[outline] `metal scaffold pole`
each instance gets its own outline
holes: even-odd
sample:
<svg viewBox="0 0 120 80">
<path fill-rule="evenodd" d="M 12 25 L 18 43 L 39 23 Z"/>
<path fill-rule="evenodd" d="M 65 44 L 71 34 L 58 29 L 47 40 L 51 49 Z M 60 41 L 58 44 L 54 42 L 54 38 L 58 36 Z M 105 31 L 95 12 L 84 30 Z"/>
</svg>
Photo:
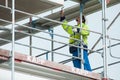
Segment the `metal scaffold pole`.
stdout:
<svg viewBox="0 0 120 80">
<path fill-rule="evenodd" d="M 103 80 L 107 80 L 108 77 L 107 72 L 107 66 L 108 68 L 107 59 L 107 42 L 106 44 L 107 40 L 107 35 L 106 37 L 107 33 L 106 22 L 107 21 L 106 16 L 106 0 L 102 0 L 102 29 L 103 37 L 102 41 L 103 47 L 103 67 L 104 65 L 103 72 L 104 72 L 103 76 Z"/>
<path fill-rule="evenodd" d="M 15 56 L 14 52 L 15 46 L 15 0 L 12 0 L 12 70 L 11 74 L 12 72 L 11 76 L 11 80 L 15 80 L 15 62 L 14 58 Z"/>
<path fill-rule="evenodd" d="M 81 50 L 78 50 L 79 54 L 81 54 L 81 60 L 82 58 L 81 63 L 81 69 L 84 69 L 84 58 L 83 53 L 84 55 L 83 50 L 81 47 Z M 82 3 L 80 3 L 80 28 L 82 28 L 82 15 L 84 4 Z M 80 42 L 81 40 L 80 45 L 82 48 L 83 47 L 82 42 L 82 34 L 80 37 Z"/>
<path fill-rule="evenodd" d="M 51 32 L 50 36 L 51 34 L 51 41 L 52 39 L 51 44 L 51 52 L 52 50 L 51 55 L 51 61 L 54 61 L 54 51 L 53 53 L 54 47 L 54 40 L 53 42 L 54 37 L 53 32 L 54 34 L 54 29 L 53 26 L 50 30 Z M 53 14 L 53 10 L 51 10 L 51 14 Z"/>
<path fill-rule="evenodd" d="M 32 46 L 32 36 L 30 34 L 29 39 L 29 45 Z M 32 47 L 29 47 L 29 51 L 31 57 L 32 55 Z M 31 26 L 32 27 L 33 27 L 32 22 L 32 17 L 30 17 L 30 21 L 29 22 Z M 32 30 L 30 28 L 29 33 L 32 34 Z"/>
<path fill-rule="evenodd" d="M 54 30 L 55 29 L 51 28 L 49 30 L 51 38 L 51 52 L 52 50 L 51 55 L 51 61 L 54 61 L 54 52 L 53 54 L 54 47 L 54 43 L 53 39 L 54 37 L 53 32 L 54 34 Z M 47 54 L 48 54 L 48 53 L 47 52 Z"/>
<path fill-rule="evenodd" d="M 52 55 L 51 53 L 52 61 L 54 61 L 54 55 L 53 51 L 54 47 L 54 43 L 55 42 L 51 41 L 51 47 Z M 52 27 L 51 34 L 51 38 L 53 41 L 54 36 L 53 38 L 54 35 L 53 34 L 53 29 Z"/>
<path fill-rule="evenodd" d="M 5 6 L 8 7 L 8 0 L 5 0 Z"/>
<path fill-rule="evenodd" d="M 30 40 L 29 45 L 32 46 L 32 36 L 29 37 Z M 32 56 L 32 47 L 30 47 L 30 56 Z M 31 33 L 31 32 L 30 31 L 30 33 Z"/>
</svg>

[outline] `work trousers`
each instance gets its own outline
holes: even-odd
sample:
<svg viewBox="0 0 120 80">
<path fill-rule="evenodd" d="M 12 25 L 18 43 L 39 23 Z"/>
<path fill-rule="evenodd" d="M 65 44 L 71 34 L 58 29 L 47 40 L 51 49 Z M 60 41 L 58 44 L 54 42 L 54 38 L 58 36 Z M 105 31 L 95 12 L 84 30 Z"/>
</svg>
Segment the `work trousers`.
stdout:
<svg viewBox="0 0 120 80">
<path fill-rule="evenodd" d="M 84 63 L 84 70 L 92 71 L 91 68 L 88 57 L 88 50 L 83 49 L 83 53 Z M 73 58 L 73 63 L 74 67 L 82 69 L 81 68 L 81 61 L 82 60 Z M 80 55 L 81 48 L 80 50 L 79 47 L 76 51 L 72 52 L 72 55 L 76 57 L 80 57 L 81 53 Z M 87 48 L 86 44 L 85 46 L 82 47 Z M 79 49 L 79 51 L 77 50 Z"/>
</svg>

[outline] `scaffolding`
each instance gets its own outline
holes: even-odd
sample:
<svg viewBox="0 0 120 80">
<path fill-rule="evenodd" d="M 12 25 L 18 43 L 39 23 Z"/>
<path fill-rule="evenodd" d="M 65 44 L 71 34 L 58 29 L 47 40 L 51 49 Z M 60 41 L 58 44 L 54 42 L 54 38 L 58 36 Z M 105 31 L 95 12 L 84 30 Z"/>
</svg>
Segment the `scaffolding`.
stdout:
<svg viewBox="0 0 120 80">
<path fill-rule="evenodd" d="M 12 50 L 11 52 L 6 50 L 0 50 L 0 58 L 1 68 L 7 68 L 8 70 L 9 66 L 4 62 L 9 61 L 11 61 L 12 65 L 11 66 L 11 80 L 15 80 L 15 78 L 14 74 L 15 70 L 23 72 L 36 74 L 38 76 L 42 76 L 47 77 L 51 79 L 64 80 L 68 80 L 72 79 L 73 80 L 76 78 L 76 79 L 87 80 L 101 80 L 101 76 L 98 74 L 93 72 L 89 72 L 82 69 L 78 69 L 70 67 L 63 65 L 64 64 L 70 61 L 72 61 L 73 56 L 60 53 L 56 52 L 56 50 L 60 49 L 66 46 L 74 46 L 85 50 L 86 48 L 81 47 L 70 44 L 67 44 L 67 43 L 54 40 L 54 35 L 57 36 L 69 39 L 71 38 L 62 35 L 54 34 L 53 27 L 54 27 L 59 24 L 59 25 L 63 23 L 61 22 L 59 22 L 58 19 L 59 16 L 54 20 L 50 17 L 52 17 L 56 14 L 57 16 L 59 13 L 60 12 L 53 13 L 52 16 L 42 17 L 38 16 L 37 14 L 41 12 L 33 13 L 29 12 L 15 9 L 15 0 L 11 0 L 11 2 L 10 2 L 7 0 L 5 1 L 0 1 L 4 3 L 5 4 L 0 4 L 0 6 L 3 10 L 4 9 L 10 10 L 12 15 L 11 18 L 12 18 L 10 22 L 10 19 L 0 19 L 0 24 L 4 25 L 12 24 L 12 29 L 6 28 L 0 28 L 0 29 L 6 31 L 1 33 L 2 36 L 8 35 L 7 38 L 0 38 L 1 42 L 0 41 L 0 45 L 3 45 L 7 43 L 12 43 Z M 107 62 L 107 47 L 109 48 L 113 46 L 119 45 L 119 43 L 112 45 L 107 46 L 107 39 L 112 40 L 120 41 L 119 39 L 112 38 L 107 35 L 107 30 L 110 27 L 120 14 L 120 11 L 119 13 L 115 18 L 108 28 L 106 28 L 106 20 L 107 22 L 106 15 L 106 0 L 101 0 L 102 8 L 102 33 L 96 32 L 97 31 L 88 30 L 91 32 L 97 34 L 101 36 L 99 39 L 92 48 L 93 49 L 87 49 L 90 52 L 88 53 L 90 54 L 95 52 L 101 54 L 100 50 L 103 50 L 103 67 L 104 67 L 103 72 L 104 70 L 103 80 L 108 80 L 107 70 L 107 66 L 111 64 L 109 64 Z M 82 0 L 84 1 L 80 2 L 80 8 L 79 7 L 78 9 L 79 5 L 75 6 L 72 6 L 72 9 L 79 10 L 77 13 L 81 13 L 80 15 L 82 15 L 83 12 L 86 15 L 90 14 L 93 13 L 88 10 L 92 9 L 94 8 L 88 8 L 91 7 L 87 5 L 95 4 L 95 6 L 93 7 L 100 6 L 100 4 L 98 1 L 86 0 Z M 46 40 L 51 41 L 51 50 L 44 49 L 33 46 L 32 45 L 32 37 L 35 37 Z M 28 47 L 30 48 L 30 56 L 24 55 L 17 53 L 15 53 L 15 44 L 16 44 Z M 70 59 L 59 62 L 60 63 L 64 63 L 62 64 L 60 64 L 52 62 L 50 62 L 55 60 L 54 59 L 54 54 L 62 55 L 65 56 L 70 57 Z M 26 17 L 35 17 L 39 19 L 34 20 L 30 20 L 30 22 L 23 25 L 16 23 L 16 18 L 18 22 L 20 20 L 21 20 Z M 14 41 L 16 40 L 27 36 L 30 36 L 30 45 L 27 45 L 20 43 Z M 34 57 L 32 57 L 32 48 L 34 48 L 40 50 L 46 51 L 47 52 L 37 55 L 36 54 L 36 58 Z M 39 33 L 37 32 L 43 32 L 51 35 L 51 39 L 46 38 L 34 35 L 35 33 Z M 100 40 L 102 38 L 103 45 L 102 49 L 94 50 L 93 51 L 94 48 Z M 54 42 L 57 43 L 62 44 L 64 45 L 55 49 L 54 48 Z M 120 1 L 115 0 L 111 0 L 110 6 L 111 5 L 116 4 L 120 2 Z M 43 55 L 47 55 L 46 56 L 46 60 L 41 60 L 37 59 L 39 57 Z M 62 5 L 57 3 L 54 2 L 49 4 L 55 4 L 55 6 L 54 8 L 59 7 Z M 48 53 L 50 53 L 51 51 L 51 60 L 52 61 L 45 61 L 48 60 Z M 73 19 L 73 17 L 77 16 L 80 14 L 72 13 L 73 11 L 68 14 L 70 14 L 71 13 L 75 15 L 75 16 L 72 16 L 71 19 Z M 17 17 L 17 19 L 15 15 L 17 12 L 17 15 L 21 14 L 24 16 L 20 17 Z M 81 9 L 84 10 L 84 8 L 82 7 L 85 6 L 85 12 L 81 11 Z M 83 58 L 75 57 L 73 57 L 82 60 L 83 60 Z M 100 10 L 100 8 L 96 10 L 96 7 L 94 11 L 96 11 Z M 13 36 L 9 36 L 10 34 L 11 35 L 10 33 L 12 30 L 12 35 Z M 48 32 L 44 31 L 48 28 Z M 51 1 L 49 0 L 47 1 L 50 1 L 45 3 L 49 3 Z M 11 7 L 8 6 L 10 6 L 9 3 L 11 3 Z M 73 39 L 79 41 L 81 41 L 77 39 Z M 76 0 L 74 0 L 78 2 L 80 1 Z M 15 35 L 17 34 L 18 36 L 16 37 Z M 31 32 L 26 32 L 26 31 L 30 31 Z M 41 0 L 41 2 L 45 2 L 43 1 Z M 36 70 L 40 70 L 40 72 L 38 71 Z M 49 9 L 53 9 L 53 7 L 52 8 Z M 23 69 L 23 70 L 21 69 L 22 67 Z M 82 4 L 83 6 L 81 7 Z M 64 13 L 67 14 L 69 13 Z M 19 27 L 14 27 L 17 26 Z M 11 37 L 11 41 L 10 38 L 10 37 Z M 69 78 L 67 77 L 70 76 Z M 21 36 L 20 34 L 21 32 Z M 22 61 L 22 65 L 21 63 Z"/>
</svg>

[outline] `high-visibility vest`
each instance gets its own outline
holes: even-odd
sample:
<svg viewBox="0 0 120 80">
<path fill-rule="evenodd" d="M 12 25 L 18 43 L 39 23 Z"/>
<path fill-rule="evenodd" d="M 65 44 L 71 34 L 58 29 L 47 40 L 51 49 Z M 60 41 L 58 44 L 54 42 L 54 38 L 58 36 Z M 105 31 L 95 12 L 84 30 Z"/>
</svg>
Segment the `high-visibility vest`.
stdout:
<svg viewBox="0 0 120 80">
<path fill-rule="evenodd" d="M 68 22 L 65 20 L 64 19 L 62 26 L 65 31 L 69 34 L 70 34 L 70 38 L 72 38 L 79 39 L 80 41 L 80 37 L 82 34 L 82 38 L 85 45 L 88 45 L 88 40 L 87 42 L 88 36 L 90 33 L 88 30 L 88 26 L 86 24 L 82 23 L 82 31 L 81 29 L 80 33 L 77 33 L 73 32 L 73 27 L 68 25 Z M 69 39 L 69 43 L 72 44 L 76 43 L 76 40 L 72 39 Z M 80 28 L 80 24 L 76 26 L 78 27 L 79 28 Z"/>
</svg>

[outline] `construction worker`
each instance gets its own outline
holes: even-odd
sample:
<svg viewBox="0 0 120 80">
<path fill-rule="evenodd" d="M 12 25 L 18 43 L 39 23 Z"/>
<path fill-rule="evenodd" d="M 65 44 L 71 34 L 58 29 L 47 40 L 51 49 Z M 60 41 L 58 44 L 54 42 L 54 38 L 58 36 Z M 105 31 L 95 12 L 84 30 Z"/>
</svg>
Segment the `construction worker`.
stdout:
<svg viewBox="0 0 120 80">
<path fill-rule="evenodd" d="M 68 23 L 65 19 L 64 11 L 62 9 L 60 12 L 60 21 L 64 22 L 63 23 L 62 26 L 65 31 L 69 34 L 70 34 L 70 38 L 71 38 L 72 38 L 72 39 L 70 39 L 69 38 L 69 44 L 71 44 L 76 45 L 74 46 L 69 45 L 71 46 L 69 46 L 69 50 L 72 55 L 72 56 L 79 57 L 80 57 L 80 53 L 81 49 L 76 47 L 75 46 L 80 46 L 81 45 L 80 41 L 77 40 L 75 40 L 76 39 L 78 39 L 80 40 L 80 35 L 81 37 L 82 35 L 83 42 L 83 46 L 84 48 L 88 48 L 87 44 L 88 45 L 87 39 L 89 35 L 88 27 L 85 23 L 86 21 L 84 16 L 82 16 L 82 29 L 80 29 L 80 17 L 77 17 L 76 20 L 77 24 L 76 27 L 71 27 L 73 26 L 68 25 Z M 90 71 L 91 71 L 91 67 L 89 63 L 88 54 L 88 50 L 84 49 L 83 50 L 84 65 L 84 69 Z M 73 63 L 74 67 L 82 69 L 81 68 L 81 61 L 82 60 L 73 58 Z M 73 38 L 76 38 L 74 39 L 73 39 Z"/>
</svg>

